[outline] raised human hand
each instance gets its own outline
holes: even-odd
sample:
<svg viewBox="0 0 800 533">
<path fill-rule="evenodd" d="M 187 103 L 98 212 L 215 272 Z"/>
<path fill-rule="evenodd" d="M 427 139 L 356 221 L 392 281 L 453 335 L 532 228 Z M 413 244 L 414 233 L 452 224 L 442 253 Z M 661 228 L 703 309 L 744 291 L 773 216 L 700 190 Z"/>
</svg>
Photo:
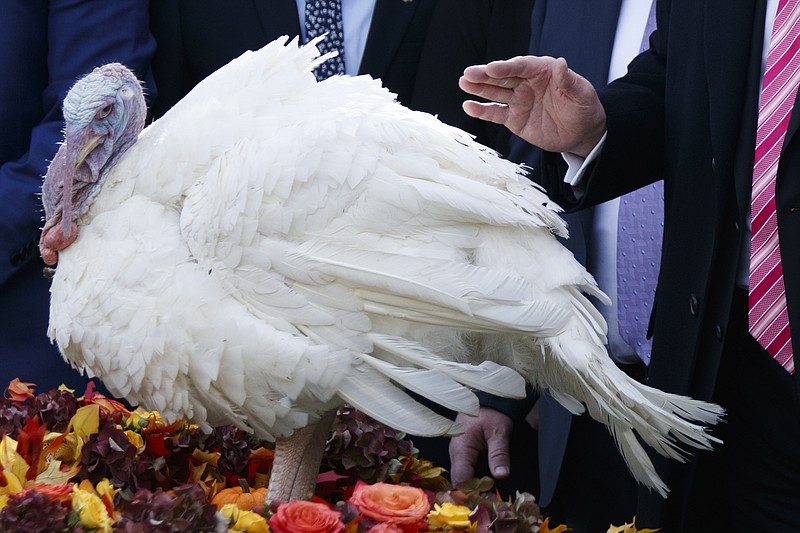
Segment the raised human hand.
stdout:
<svg viewBox="0 0 800 533">
<path fill-rule="evenodd" d="M 570 152 L 585 158 L 605 132 L 605 113 L 595 90 L 589 81 L 569 69 L 564 58 L 529 56 L 519 56 L 512 59 L 468 67 L 459 81 L 460 87 L 466 92 L 485 99 L 490 102 L 465 101 L 463 106 L 466 113 L 480 119 L 504 125 L 514 133 L 531 143 L 547 151 L 560 152 Z"/>
</svg>

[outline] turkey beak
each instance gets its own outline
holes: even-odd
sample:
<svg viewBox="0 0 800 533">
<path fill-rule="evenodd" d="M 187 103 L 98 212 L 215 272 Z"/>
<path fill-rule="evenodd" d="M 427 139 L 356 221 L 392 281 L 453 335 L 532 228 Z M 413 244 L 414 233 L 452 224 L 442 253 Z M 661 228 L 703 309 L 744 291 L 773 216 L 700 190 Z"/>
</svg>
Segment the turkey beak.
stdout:
<svg viewBox="0 0 800 533">
<path fill-rule="evenodd" d="M 79 168 L 91 151 L 99 144 L 100 136 L 93 136 L 86 139 L 84 131 L 66 131 L 66 144 L 67 150 L 65 163 L 62 170 L 63 174 L 61 204 L 62 233 L 65 239 L 69 239 L 72 233 L 73 203 L 73 191 L 75 176 Z"/>
<path fill-rule="evenodd" d="M 66 239 L 71 238 L 75 192 L 75 178 L 81 165 L 85 163 L 87 158 L 105 139 L 107 135 L 89 134 L 90 130 L 80 130 L 72 133 L 68 131 L 66 136 L 68 152 L 64 173 L 62 205 L 62 219 L 65 223 L 63 234 Z"/>
<path fill-rule="evenodd" d="M 90 153 L 103 141 L 106 136 L 104 135 L 96 135 L 86 140 L 84 145 L 75 157 L 74 166 L 75 172 L 85 160 Z"/>
<path fill-rule="evenodd" d="M 84 130 L 71 130 L 67 129 L 65 142 L 59 150 L 48 169 L 43 188 L 43 198 L 46 216 L 46 222 L 41 234 L 40 251 L 44 261 L 51 265 L 57 262 L 58 252 L 71 244 L 77 237 L 77 228 L 74 219 L 74 186 L 76 173 L 92 151 L 103 142 L 105 135 L 87 135 Z"/>
</svg>

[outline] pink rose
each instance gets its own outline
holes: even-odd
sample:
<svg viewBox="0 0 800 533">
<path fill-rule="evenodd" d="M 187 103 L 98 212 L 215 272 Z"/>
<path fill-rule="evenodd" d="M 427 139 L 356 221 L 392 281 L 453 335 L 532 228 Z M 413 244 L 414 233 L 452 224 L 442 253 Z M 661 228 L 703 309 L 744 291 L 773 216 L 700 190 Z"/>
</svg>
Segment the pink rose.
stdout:
<svg viewBox="0 0 800 533">
<path fill-rule="evenodd" d="M 273 533 L 340 533 L 344 531 L 344 524 L 340 521 L 341 513 L 332 510 L 323 504 L 296 500 L 279 506 L 276 513 L 269 520 L 269 525 Z"/>
<path fill-rule="evenodd" d="M 353 495 L 349 501 L 358 508 L 361 513 L 380 522 L 390 522 L 395 524 L 406 525 L 414 524 L 424 521 L 430 509 L 430 505 L 423 490 L 415 487 L 382 483 L 377 483 L 370 485 L 360 482 L 356 485 Z"/>
<path fill-rule="evenodd" d="M 396 525 L 391 523 L 382 522 L 373 527 L 369 529 L 367 533 L 404 533 L 403 529 Z"/>
</svg>

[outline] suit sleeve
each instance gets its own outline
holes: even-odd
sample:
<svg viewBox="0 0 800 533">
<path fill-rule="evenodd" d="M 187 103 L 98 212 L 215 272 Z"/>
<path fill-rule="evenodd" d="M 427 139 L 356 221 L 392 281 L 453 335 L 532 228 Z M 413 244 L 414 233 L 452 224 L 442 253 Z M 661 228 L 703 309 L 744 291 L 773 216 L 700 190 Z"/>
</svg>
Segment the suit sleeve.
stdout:
<svg viewBox="0 0 800 533">
<path fill-rule="evenodd" d="M 180 8 L 178 0 L 158 0 L 150 3 L 150 27 L 157 44 L 157 49 L 152 61 L 153 75 L 158 81 L 158 98 L 154 99 L 153 108 L 153 114 L 155 118 L 159 118 L 184 96 L 193 86 L 183 46 L 183 28 L 181 23 Z"/>
<path fill-rule="evenodd" d="M 651 48 L 635 58 L 631 63 L 627 74 L 597 92 L 606 113 L 607 136 L 602 151 L 585 175 L 579 195 L 568 185 L 563 182 L 566 166 L 560 154 L 544 153 L 542 157 L 541 182 L 553 199 L 568 211 L 589 207 L 623 195 L 662 178 L 664 174 L 665 112 L 664 105 L 666 59 L 663 52 L 666 48 L 667 16 L 658 16 L 659 27 L 651 38 Z M 668 8 L 668 3 L 659 3 L 659 15 Z"/>
<path fill-rule="evenodd" d="M 526 398 L 520 400 L 514 399 L 504 398 L 480 391 L 476 392 L 479 402 L 482 407 L 488 407 L 501 412 L 513 420 L 515 424 L 523 420 L 528 414 L 533 407 L 539 397 L 539 393 L 530 386 L 526 386 Z"/>
<path fill-rule="evenodd" d="M 21 131 L 14 134 L 30 137 L 29 151 L 16 160 L 5 163 L 0 167 L 0 197 L 5 200 L 4 216 L 0 218 L 0 239 L 2 239 L 3 255 L 0 259 L 0 284 L 4 282 L 38 254 L 37 244 L 42 223 L 42 212 L 39 196 L 42 179 L 62 137 L 63 120 L 61 110 L 62 100 L 76 79 L 102 64 L 115 61 L 125 63 L 141 78 L 150 79 L 149 62 L 156 46 L 148 30 L 147 0 L 96 0 L 76 1 L 59 0 L 49 2 L 40 38 L 47 39 L 46 65 L 36 65 L 46 73 L 46 84 L 41 95 L 41 120 L 29 131 Z M 30 57 L 27 50 L 21 48 L 18 56 Z M 151 83 L 148 88 L 151 95 L 154 90 Z M 3 83 L 14 81 L 4 79 Z"/>
</svg>

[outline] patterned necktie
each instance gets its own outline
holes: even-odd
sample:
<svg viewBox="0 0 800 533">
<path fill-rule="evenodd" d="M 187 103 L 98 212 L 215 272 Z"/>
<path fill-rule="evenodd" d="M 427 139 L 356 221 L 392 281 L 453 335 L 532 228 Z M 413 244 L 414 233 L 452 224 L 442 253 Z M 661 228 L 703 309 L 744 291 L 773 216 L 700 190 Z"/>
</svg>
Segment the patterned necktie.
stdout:
<svg viewBox="0 0 800 533">
<path fill-rule="evenodd" d="M 344 74 L 344 42 L 341 4 L 341 0 L 307 0 L 305 6 L 306 42 L 327 32 L 326 38 L 316 45 L 322 54 L 335 50 L 339 52 L 336 57 L 329 59 L 315 69 L 315 75 L 318 80 L 322 80 L 338 74 Z"/>
<path fill-rule="evenodd" d="M 620 335 L 647 365 L 650 359 L 651 343 L 646 337 L 648 324 L 654 297 L 660 261 L 663 230 L 663 181 L 659 181 L 620 197 L 617 239 L 617 306 Z M 655 28 L 655 0 L 654 0 L 645 29 L 641 50 L 649 49 L 649 36 Z"/>
<path fill-rule="evenodd" d="M 768 52 L 759 109 L 751 203 L 752 229 L 749 292 L 749 332 L 790 374 L 794 372 L 791 337 L 781 261 L 776 212 L 775 185 L 779 158 L 800 81 L 800 11 L 797 0 L 780 0 L 778 6 Z"/>
</svg>

